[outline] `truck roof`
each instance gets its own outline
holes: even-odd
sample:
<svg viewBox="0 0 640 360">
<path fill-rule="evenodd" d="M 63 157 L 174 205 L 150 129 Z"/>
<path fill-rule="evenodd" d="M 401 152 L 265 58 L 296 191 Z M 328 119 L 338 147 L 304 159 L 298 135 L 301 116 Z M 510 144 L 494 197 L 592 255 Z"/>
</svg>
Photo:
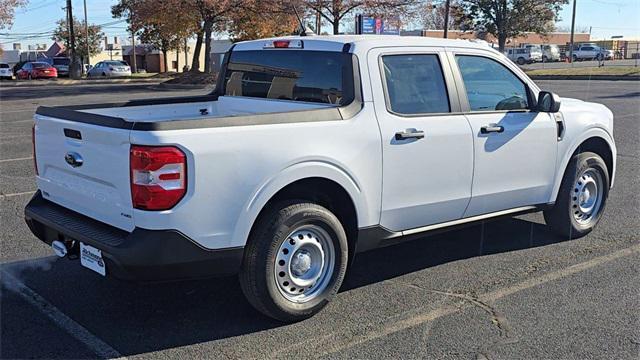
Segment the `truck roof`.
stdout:
<svg viewBox="0 0 640 360">
<path fill-rule="evenodd" d="M 442 47 L 472 48 L 491 49 L 487 42 L 457 39 L 445 39 L 428 37 L 414 36 L 374 35 L 321 35 L 319 36 L 290 36 L 270 38 L 240 42 L 235 45 L 234 50 L 260 50 L 265 48 L 265 44 L 278 40 L 301 40 L 304 44 L 304 49 L 313 50 L 338 51 L 342 51 L 345 44 L 351 44 L 360 51 L 376 47 L 399 46 L 419 46 Z"/>
</svg>

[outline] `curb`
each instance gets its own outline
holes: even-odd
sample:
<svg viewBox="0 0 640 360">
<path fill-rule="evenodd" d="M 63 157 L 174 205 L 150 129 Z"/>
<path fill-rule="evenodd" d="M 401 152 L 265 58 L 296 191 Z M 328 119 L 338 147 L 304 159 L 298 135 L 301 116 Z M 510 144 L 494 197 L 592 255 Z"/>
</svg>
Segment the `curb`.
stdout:
<svg viewBox="0 0 640 360">
<path fill-rule="evenodd" d="M 164 78 L 142 78 L 138 79 L 96 79 L 68 80 L 20 80 L 4 81 L 0 83 L 0 87 L 45 86 L 51 86 L 80 85 L 103 84 L 115 84 L 138 83 L 160 83 L 169 79 Z"/>
<path fill-rule="evenodd" d="M 598 80 L 621 81 L 640 81 L 640 76 L 626 76 L 604 75 L 531 75 L 527 74 L 531 79 L 536 80 Z"/>
</svg>

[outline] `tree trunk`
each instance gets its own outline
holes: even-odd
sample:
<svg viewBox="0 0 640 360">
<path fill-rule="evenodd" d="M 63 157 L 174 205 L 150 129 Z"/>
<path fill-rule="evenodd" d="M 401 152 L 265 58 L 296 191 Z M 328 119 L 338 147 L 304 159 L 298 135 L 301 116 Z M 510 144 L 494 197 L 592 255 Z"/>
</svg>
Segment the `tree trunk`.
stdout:
<svg viewBox="0 0 640 360">
<path fill-rule="evenodd" d="M 197 34 L 196 43 L 194 49 L 193 58 L 192 60 L 191 71 L 199 71 L 200 69 L 200 61 L 199 63 L 201 49 L 203 40 L 203 31 L 199 30 Z"/>
<path fill-rule="evenodd" d="M 498 40 L 499 50 L 501 53 L 505 51 L 505 49 L 507 38 L 506 34 L 502 33 L 499 33 L 498 36 Z"/>
<path fill-rule="evenodd" d="M 211 38 L 213 27 L 213 20 L 207 20 L 204 25 L 205 39 L 204 37 L 205 46 L 204 63 L 205 61 L 204 68 L 204 73 L 211 73 L 211 65 L 210 61 L 211 53 L 210 55 L 211 47 Z"/>
<path fill-rule="evenodd" d="M 165 49 L 162 50 L 163 57 L 163 61 L 164 69 L 163 69 L 165 73 L 168 72 L 168 67 L 167 54 L 167 50 Z"/>
<path fill-rule="evenodd" d="M 338 35 L 339 33 L 339 28 L 340 20 L 339 20 L 336 18 L 334 18 L 334 20 L 332 24 L 333 26 L 333 33 L 334 35 Z"/>
</svg>

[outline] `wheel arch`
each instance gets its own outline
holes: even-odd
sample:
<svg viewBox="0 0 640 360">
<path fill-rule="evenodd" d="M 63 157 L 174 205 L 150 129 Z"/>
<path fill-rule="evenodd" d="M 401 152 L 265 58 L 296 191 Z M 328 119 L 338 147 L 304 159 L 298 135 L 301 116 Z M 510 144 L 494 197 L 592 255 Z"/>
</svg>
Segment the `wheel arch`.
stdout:
<svg viewBox="0 0 640 360">
<path fill-rule="evenodd" d="M 348 237 L 350 254 L 354 253 L 359 224 L 367 222 L 367 203 L 357 182 L 345 171 L 332 164 L 321 162 L 300 163 L 289 167 L 277 176 L 271 179 L 259 189 L 255 193 L 244 208 L 234 231 L 233 243 L 239 245 L 245 245 L 251 231 L 260 215 L 271 205 L 281 200 L 292 199 L 298 199 L 311 201 L 327 208 L 335 214 L 344 226 Z"/>
<path fill-rule="evenodd" d="M 557 198 L 560 185 L 566 171 L 570 159 L 577 154 L 583 152 L 593 152 L 601 156 L 606 164 L 610 181 L 610 187 L 613 187 L 614 181 L 616 162 L 616 148 L 612 138 L 604 129 L 596 128 L 591 128 L 578 139 L 565 151 L 560 165 L 558 169 L 552 194 L 552 202 Z"/>
</svg>

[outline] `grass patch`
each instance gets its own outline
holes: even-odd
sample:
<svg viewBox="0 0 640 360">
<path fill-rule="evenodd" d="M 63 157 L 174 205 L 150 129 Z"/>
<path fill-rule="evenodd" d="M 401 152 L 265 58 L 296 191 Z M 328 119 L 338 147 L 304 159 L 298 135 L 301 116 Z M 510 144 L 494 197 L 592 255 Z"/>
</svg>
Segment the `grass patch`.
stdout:
<svg viewBox="0 0 640 360">
<path fill-rule="evenodd" d="M 603 67 L 583 67 L 547 69 L 543 69 L 527 70 L 526 73 L 530 76 L 543 76 L 548 75 L 571 76 L 588 76 L 592 75 L 636 77 L 640 76 L 640 67 L 628 66 L 605 66 Z"/>
</svg>

